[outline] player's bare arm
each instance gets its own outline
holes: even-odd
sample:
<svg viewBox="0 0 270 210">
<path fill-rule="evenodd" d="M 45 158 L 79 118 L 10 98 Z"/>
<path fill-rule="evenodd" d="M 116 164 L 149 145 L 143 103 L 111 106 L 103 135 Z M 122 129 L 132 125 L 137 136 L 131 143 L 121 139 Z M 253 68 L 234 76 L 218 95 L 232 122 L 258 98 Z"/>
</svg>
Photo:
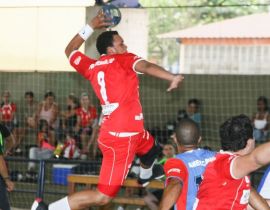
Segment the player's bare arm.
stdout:
<svg viewBox="0 0 270 210">
<path fill-rule="evenodd" d="M 237 157 L 232 163 L 232 175 L 236 178 L 241 178 L 245 176 L 263 166 L 270 163 L 270 142 L 263 144 L 254 149 L 252 152 L 247 155 Z M 250 139 L 249 141 L 255 141 Z"/>
<path fill-rule="evenodd" d="M 162 198 L 159 206 L 159 210 L 167 210 L 171 209 L 171 207 L 175 204 L 179 197 L 181 193 L 182 189 L 182 183 L 179 179 L 175 178 L 170 178 L 168 184 L 164 190 Z"/>
<path fill-rule="evenodd" d="M 167 91 L 171 91 L 173 89 L 177 88 L 184 79 L 184 78 L 182 75 L 178 74 L 173 74 L 167 71 L 163 68 L 157 65 L 144 60 L 140 60 L 136 65 L 135 68 L 136 71 L 147 74 L 151 76 L 152 76 L 169 81 L 170 83 L 170 85 Z"/>
<path fill-rule="evenodd" d="M 105 16 L 100 11 L 88 24 L 90 28 L 90 30 L 101 29 L 109 25 L 108 22 L 105 21 Z M 69 58 L 70 54 L 75 50 L 78 50 L 80 47 L 85 41 L 79 34 L 76 34 L 73 38 L 69 43 L 66 48 L 65 51 L 66 56 Z"/>
<path fill-rule="evenodd" d="M 248 210 L 270 210 L 270 208 L 268 204 L 264 198 L 259 194 L 258 193 L 253 187 L 251 187 L 251 191 L 249 201 L 249 205 Z"/>
</svg>

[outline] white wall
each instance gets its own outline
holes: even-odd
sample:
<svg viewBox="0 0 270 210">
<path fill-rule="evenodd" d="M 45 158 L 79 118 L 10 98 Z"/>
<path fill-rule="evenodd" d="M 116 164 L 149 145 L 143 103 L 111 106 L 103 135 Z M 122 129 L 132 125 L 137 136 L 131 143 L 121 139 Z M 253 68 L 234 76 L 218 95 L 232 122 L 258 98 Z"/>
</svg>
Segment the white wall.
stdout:
<svg viewBox="0 0 270 210">
<path fill-rule="evenodd" d="M 270 57 L 270 45 L 182 45 L 181 51 L 180 64 L 180 72 L 186 74 L 210 74 L 217 75 L 221 74 L 238 75 L 269 75 L 270 73 L 269 69 Z"/>
<path fill-rule="evenodd" d="M 1 28 L 0 39 L 0 71 L 73 71 L 69 65 L 64 53 L 64 49 L 73 36 L 76 34 L 89 18 L 92 14 L 93 16 L 99 8 L 90 7 L 86 10 L 87 5 L 85 0 L 70 0 L 64 1 L 66 6 L 61 6 L 60 0 L 38 0 L 34 1 L 28 0 L 2 0 L 0 3 L 0 24 Z M 146 11 L 139 9 L 121 9 L 123 18 L 120 24 L 115 28 L 124 38 L 126 43 L 129 47 L 129 51 L 137 54 L 143 57 L 147 57 L 147 42 L 148 30 L 147 32 L 148 19 Z M 91 56 L 98 56 L 95 52 L 95 45 L 88 44 L 91 40 L 86 43 L 86 53 Z M 94 37 L 92 37 L 92 43 L 95 43 Z M 84 45 L 80 50 L 84 51 Z"/>
</svg>

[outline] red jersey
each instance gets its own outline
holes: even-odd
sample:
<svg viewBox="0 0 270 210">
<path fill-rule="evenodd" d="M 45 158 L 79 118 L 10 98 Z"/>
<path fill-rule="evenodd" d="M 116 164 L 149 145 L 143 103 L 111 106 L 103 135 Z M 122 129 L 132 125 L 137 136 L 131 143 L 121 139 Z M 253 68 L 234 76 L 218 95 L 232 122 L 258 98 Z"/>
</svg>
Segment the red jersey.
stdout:
<svg viewBox="0 0 270 210">
<path fill-rule="evenodd" d="M 1 106 L 0 110 L 2 117 L 2 121 L 7 122 L 11 122 L 13 119 L 14 115 L 13 115 L 16 111 L 16 105 L 13 103 L 8 103 L 10 104 L 5 104 Z"/>
<path fill-rule="evenodd" d="M 237 156 L 232 154 L 222 152 L 224 153 L 217 153 L 216 160 L 208 164 L 205 171 L 202 183 L 200 184 L 196 203 L 194 207 L 197 206 L 196 210 L 233 210 L 245 210 L 248 204 L 250 193 L 250 180 L 248 176 L 240 179 L 235 179 L 232 174 L 230 170 L 231 165 Z"/>
<path fill-rule="evenodd" d="M 96 107 L 90 106 L 88 110 L 86 111 L 81 107 L 79 107 L 76 111 L 77 116 L 79 116 L 81 120 L 81 124 L 80 126 L 84 128 L 87 127 L 93 123 L 93 120 L 97 118 L 97 112 L 95 108 Z"/>
<path fill-rule="evenodd" d="M 142 60 L 141 58 L 133 54 L 129 53 L 109 55 L 102 55 L 99 60 L 94 60 L 90 58 L 78 51 L 75 51 L 70 57 L 70 63 L 83 77 L 89 80 L 96 94 L 100 101 L 102 108 L 102 112 L 104 116 L 103 122 L 100 128 L 105 131 L 120 132 L 143 132 L 143 119 L 142 108 L 140 102 L 138 89 L 139 83 L 137 75 L 134 70 L 134 67 L 138 61 Z"/>
</svg>

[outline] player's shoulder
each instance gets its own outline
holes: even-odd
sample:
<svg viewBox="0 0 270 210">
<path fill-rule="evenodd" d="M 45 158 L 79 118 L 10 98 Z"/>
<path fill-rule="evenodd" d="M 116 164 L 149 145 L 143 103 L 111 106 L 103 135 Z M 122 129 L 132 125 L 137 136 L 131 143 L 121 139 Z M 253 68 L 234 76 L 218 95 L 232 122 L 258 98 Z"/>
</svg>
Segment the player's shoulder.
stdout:
<svg viewBox="0 0 270 210">
<path fill-rule="evenodd" d="M 129 52 L 125 52 L 127 53 L 117 54 L 111 55 L 116 59 L 132 59 L 136 60 L 141 57 L 137 55 Z"/>
<path fill-rule="evenodd" d="M 237 156 L 237 155 L 234 154 L 230 152 L 224 151 L 221 150 L 221 151 L 216 154 L 216 160 L 221 160 L 219 161 L 227 159 L 230 160 Z"/>
<path fill-rule="evenodd" d="M 167 165 L 165 166 L 172 165 L 178 165 L 183 163 L 184 162 L 180 159 L 176 157 L 172 158 L 167 159 L 164 165 L 164 166 Z"/>
</svg>

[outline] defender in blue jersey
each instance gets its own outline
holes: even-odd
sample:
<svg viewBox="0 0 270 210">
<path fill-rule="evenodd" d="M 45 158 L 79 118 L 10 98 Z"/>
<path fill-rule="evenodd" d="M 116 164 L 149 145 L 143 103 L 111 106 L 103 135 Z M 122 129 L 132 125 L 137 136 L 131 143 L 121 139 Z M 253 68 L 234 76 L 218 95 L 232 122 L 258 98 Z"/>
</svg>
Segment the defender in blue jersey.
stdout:
<svg viewBox="0 0 270 210">
<path fill-rule="evenodd" d="M 176 155 L 176 157 L 168 160 L 167 161 L 164 166 L 164 169 L 166 177 L 166 185 L 159 208 L 161 210 L 170 209 L 174 205 L 174 210 L 192 210 L 195 199 L 197 194 L 198 186 L 202 179 L 201 177 L 204 171 L 207 164 L 215 159 L 216 152 L 204 149 L 199 149 L 198 146 L 201 140 L 201 137 L 198 125 L 190 119 L 182 119 L 176 127 L 176 140 L 180 154 Z"/>
</svg>

